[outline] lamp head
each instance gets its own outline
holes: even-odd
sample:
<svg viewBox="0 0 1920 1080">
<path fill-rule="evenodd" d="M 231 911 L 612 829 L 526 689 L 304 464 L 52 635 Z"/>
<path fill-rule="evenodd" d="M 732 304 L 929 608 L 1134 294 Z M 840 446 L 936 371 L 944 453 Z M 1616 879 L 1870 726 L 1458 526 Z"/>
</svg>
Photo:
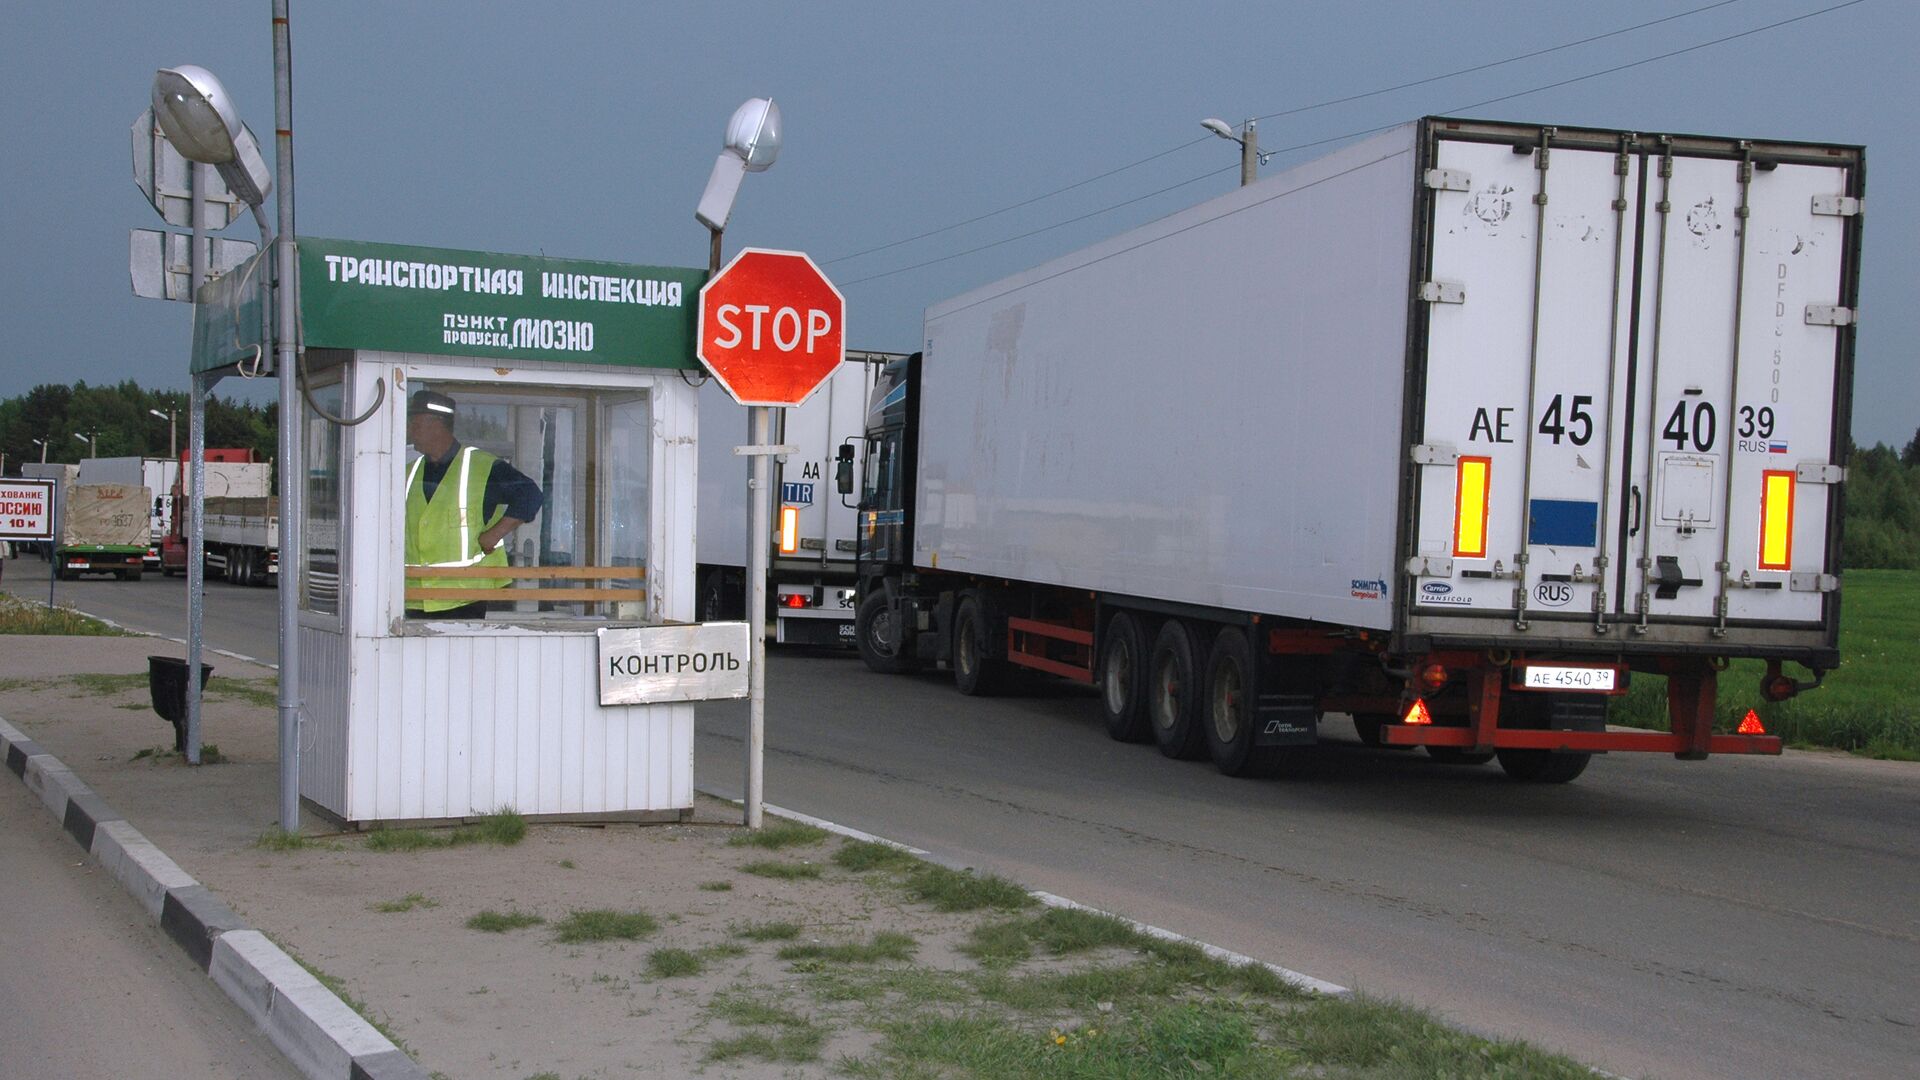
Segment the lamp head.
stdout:
<svg viewBox="0 0 1920 1080">
<path fill-rule="evenodd" d="M 232 161 L 236 158 L 235 138 L 239 123 L 232 101 L 218 78 L 205 69 L 193 64 L 156 71 L 152 91 L 152 103 L 156 120 L 176 149 L 189 160 L 218 166 Z"/>
<path fill-rule="evenodd" d="M 1235 135 L 1230 125 L 1218 118 L 1207 118 L 1201 122 L 1201 127 L 1222 138 L 1238 142 L 1240 138 Z"/>
<path fill-rule="evenodd" d="M 731 117 L 727 129 L 725 147 L 744 160 L 747 171 L 763 171 L 772 165 L 777 158 L 782 145 L 783 129 L 780 108 L 769 98 L 753 98 L 742 104 Z"/>
</svg>

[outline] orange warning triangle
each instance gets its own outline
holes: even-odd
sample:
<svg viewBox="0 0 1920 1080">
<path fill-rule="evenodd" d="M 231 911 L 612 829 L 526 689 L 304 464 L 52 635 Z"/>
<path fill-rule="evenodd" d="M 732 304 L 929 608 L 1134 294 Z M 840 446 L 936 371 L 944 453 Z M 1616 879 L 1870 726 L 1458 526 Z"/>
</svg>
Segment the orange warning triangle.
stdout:
<svg viewBox="0 0 1920 1080">
<path fill-rule="evenodd" d="M 1740 735 L 1765 735 L 1766 731 L 1756 711 L 1750 708 L 1736 729 L 1736 733 Z"/>
<path fill-rule="evenodd" d="M 1431 725 L 1433 721 L 1429 711 L 1423 699 L 1416 699 L 1403 718 L 1403 723 L 1410 725 Z"/>
</svg>

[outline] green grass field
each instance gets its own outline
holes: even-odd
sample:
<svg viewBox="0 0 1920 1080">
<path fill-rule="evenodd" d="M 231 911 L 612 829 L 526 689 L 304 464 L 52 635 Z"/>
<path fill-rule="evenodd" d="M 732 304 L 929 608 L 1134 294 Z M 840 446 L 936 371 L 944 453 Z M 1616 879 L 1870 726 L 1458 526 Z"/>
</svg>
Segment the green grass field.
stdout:
<svg viewBox="0 0 1920 1080">
<path fill-rule="evenodd" d="M 1765 665 L 1758 661 L 1736 661 L 1720 677 L 1716 730 L 1731 731 L 1750 707 L 1757 710 L 1769 733 L 1781 736 L 1790 746 L 1835 748 L 1883 759 L 1920 760 L 1920 612 L 1920 570 L 1848 570 L 1842 580 L 1841 663 L 1820 688 L 1778 705 L 1763 701 L 1758 690 Z M 1666 729 L 1665 678 L 1635 674 L 1629 693 L 1617 702 L 1610 720 L 1627 726 Z M 1786 672 L 1804 680 L 1807 674 L 1791 664 Z"/>
</svg>

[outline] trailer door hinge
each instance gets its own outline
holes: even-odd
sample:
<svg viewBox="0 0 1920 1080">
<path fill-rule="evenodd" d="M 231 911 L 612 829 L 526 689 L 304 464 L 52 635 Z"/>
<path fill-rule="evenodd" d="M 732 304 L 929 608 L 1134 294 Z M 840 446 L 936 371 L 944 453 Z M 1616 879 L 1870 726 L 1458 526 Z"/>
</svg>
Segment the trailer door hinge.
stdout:
<svg viewBox="0 0 1920 1080">
<path fill-rule="evenodd" d="M 1437 442 L 1426 444 L 1417 444 L 1411 447 L 1410 456 L 1413 463 L 1420 465 L 1455 466 L 1460 456 L 1458 449 L 1451 443 Z"/>
<path fill-rule="evenodd" d="M 1427 556 L 1414 556 L 1406 563 L 1406 572 L 1410 575 L 1422 577 L 1450 578 L 1454 576 L 1453 560 L 1449 557 Z"/>
<path fill-rule="evenodd" d="M 1829 485 L 1844 483 L 1847 471 L 1845 467 L 1817 461 L 1801 461 L 1795 467 L 1796 482 L 1803 483 Z"/>
<path fill-rule="evenodd" d="M 1825 326 L 1838 326 L 1858 325 L 1858 316 L 1855 309 L 1839 305 L 1808 304 L 1805 313 L 1805 321 L 1806 325 Z"/>
<path fill-rule="evenodd" d="M 1433 303 L 1464 304 L 1466 295 L 1464 283 L 1441 281 L 1429 281 L 1421 284 L 1419 294 L 1421 300 Z"/>
<path fill-rule="evenodd" d="M 1830 216 L 1847 217 L 1860 215 L 1863 211 L 1863 200 L 1853 197 L 1834 195 L 1814 195 L 1811 201 L 1811 213 L 1818 216 Z"/>
<path fill-rule="evenodd" d="M 1437 168 L 1430 168 L 1425 172 L 1424 183 L 1429 189 L 1449 191 L 1469 191 L 1471 186 L 1471 174 L 1464 170 Z"/>
<path fill-rule="evenodd" d="M 1839 591 L 1839 578 L 1835 575 L 1816 572 L 1792 572 L 1789 581 L 1789 591 L 1796 592 L 1825 593 Z"/>
</svg>

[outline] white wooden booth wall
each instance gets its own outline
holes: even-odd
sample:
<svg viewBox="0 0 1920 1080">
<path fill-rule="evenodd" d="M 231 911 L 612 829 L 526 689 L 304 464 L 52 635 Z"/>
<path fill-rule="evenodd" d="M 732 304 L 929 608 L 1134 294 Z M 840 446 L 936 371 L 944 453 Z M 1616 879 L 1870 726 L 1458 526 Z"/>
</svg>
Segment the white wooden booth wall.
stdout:
<svg viewBox="0 0 1920 1080">
<path fill-rule="evenodd" d="M 652 429 L 645 622 L 691 620 L 694 570 L 697 394 L 676 372 L 603 366 L 518 363 L 361 351 L 340 366 L 346 383 L 345 415 L 356 415 L 374 400 L 376 380 L 387 380 L 386 399 L 372 420 L 343 430 L 339 617 L 301 609 L 301 795 L 326 813 L 350 823 L 458 819 L 510 807 L 525 815 L 615 819 L 674 817 L 692 808 L 693 705 L 600 706 L 598 693 L 596 620 L 537 627 L 486 622 L 422 624 L 405 618 L 403 591 L 405 400 L 411 384 L 423 381 L 647 391 Z"/>
</svg>

